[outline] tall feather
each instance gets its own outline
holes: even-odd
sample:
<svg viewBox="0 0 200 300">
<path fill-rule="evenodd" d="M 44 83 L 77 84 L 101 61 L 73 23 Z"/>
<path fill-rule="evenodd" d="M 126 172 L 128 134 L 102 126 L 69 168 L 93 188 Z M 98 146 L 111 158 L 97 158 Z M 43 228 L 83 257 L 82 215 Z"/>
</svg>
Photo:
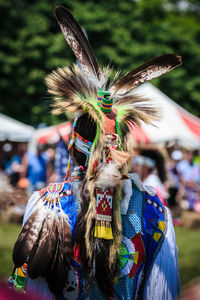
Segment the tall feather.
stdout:
<svg viewBox="0 0 200 300">
<path fill-rule="evenodd" d="M 43 222 L 46 216 L 47 210 L 47 209 L 43 208 L 37 208 L 32 214 L 27 221 L 23 227 L 19 236 L 14 246 L 13 251 L 13 261 L 16 267 L 20 267 L 26 262 L 28 257 L 29 257 L 30 252 L 37 241 L 42 227 Z"/>
<path fill-rule="evenodd" d="M 44 220 L 40 234 L 37 241 L 32 249 L 29 257 L 27 271 L 30 278 L 34 279 L 38 277 L 43 275 L 47 267 L 57 245 L 57 239 L 55 235 L 55 217 L 53 212 L 49 209 L 48 210 L 49 212 Z"/>
<path fill-rule="evenodd" d="M 56 247 L 52 248 L 52 252 L 51 257 L 48 262 L 48 264 L 45 271 L 44 270 L 43 277 L 46 278 L 47 278 L 52 271 L 56 261 L 58 251 L 59 247 L 59 235 L 57 223 L 58 222 L 57 218 L 54 218 L 54 222 L 55 222 L 54 226 L 54 230 L 53 231 L 54 237 L 53 237 L 55 240 L 55 246 Z"/>
<path fill-rule="evenodd" d="M 91 47 L 85 35 L 77 21 L 75 20 L 70 11 L 66 8 L 62 6 L 55 7 L 55 14 L 58 22 L 65 38 L 75 55 L 77 59 L 81 64 L 84 71 L 88 76 L 88 78 L 95 79 L 99 82 L 103 83 L 103 76 L 95 56 Z"/>
<path fill-rule="evenodd" d="M 59 229 L 61 244 L 61 248 L 63 255 L 63 262 L 68 268 L 70 264 L 71 263 L 72 251 L 71 234 L 71 230 L 69 225 L 66 220 L 66 217 L 63 212 L 62 214 L 61 212 L 59 224 Z"/>
<path fill-rule="evenodd" d="M 58 233 L 59 239 L 58 237 L 57 249 L 55 259 L 51 268 L 46 274 L 45 277 L 48 283 L 50 291 L 57 295 L 61 292 L 65 285 L 70 265 L 72 253 L 71 236 L 71 234 L 69 226 L 63 216 L 62 216 L 57 225 Z"/>
<path fill-rule="evenodd" d="M 114 84 L 111 90 L 113 94 L 120 93 L 118 94 L 123 94 L 139 85 L 140 84 L 158 77 L 168 72 L 181 64 L 181 57 L 177 55 L 173 54 L 166 54 L 151 60 L 125 75 Z"/>
</svg>

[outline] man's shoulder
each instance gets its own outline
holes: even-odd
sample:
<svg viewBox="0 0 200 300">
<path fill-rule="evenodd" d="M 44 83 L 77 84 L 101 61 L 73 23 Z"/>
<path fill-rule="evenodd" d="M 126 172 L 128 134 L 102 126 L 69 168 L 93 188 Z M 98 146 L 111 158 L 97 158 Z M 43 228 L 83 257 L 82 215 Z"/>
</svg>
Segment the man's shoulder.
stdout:
<svg viewBox="0 0 200 300">
<path fill-rule="evenodd" d="M 156 191 L 155 190 L 152 186 L 143 184 L 143 183 L 137 173 L 130 173 L 129 176 L 130 180 L 131 178 L 132 183 L 136 189 L 144 193 L 145 195 L 145 193 L 151 195 L 149 196 L 154 196 L 156 195 Z"/>
<path fill-rule="evenodd" d="M 129 176 L 131 180 L 134 187 L 143 193 L 143 197 L 144 199 L 145 205 L 147 205 L 149 210 L 153 209 L 155 212 L 157 211 L 162 214 L 164 214 L 164 210 L 165 210 L 164 206 L 159 198 L 156 193 L 156 191 L 151 185 L 147 185 L 143 184 L 141 180 L 138 175 L 139 174 L 133 173 L 131 174 L 129 174 Z"/>
</svg>

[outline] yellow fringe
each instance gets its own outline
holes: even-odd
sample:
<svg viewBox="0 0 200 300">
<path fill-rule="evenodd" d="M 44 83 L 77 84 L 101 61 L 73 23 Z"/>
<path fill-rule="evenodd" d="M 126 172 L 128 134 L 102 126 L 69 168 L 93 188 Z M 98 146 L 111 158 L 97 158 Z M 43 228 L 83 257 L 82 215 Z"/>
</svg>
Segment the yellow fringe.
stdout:
<svg viewBox="0 0 200 300">
<path fill-rule="evenodd" d="M 96 220 L 95 223 L 95 228 L 94 237 L 101 238 L 109 240 L 112 240 L 113 239 L 113 235 L 111 225 L 111 223 L 107 221 L 101 220 Z"/>
<path fill-rule="evenodd" d="M 101 238 L 109 240 L 112 240 L 113 238 L 112 228 L 111 227 L 101 226 L 96 226 L 95 224 L 95 228 L 94 237 Z"/>
</svg>

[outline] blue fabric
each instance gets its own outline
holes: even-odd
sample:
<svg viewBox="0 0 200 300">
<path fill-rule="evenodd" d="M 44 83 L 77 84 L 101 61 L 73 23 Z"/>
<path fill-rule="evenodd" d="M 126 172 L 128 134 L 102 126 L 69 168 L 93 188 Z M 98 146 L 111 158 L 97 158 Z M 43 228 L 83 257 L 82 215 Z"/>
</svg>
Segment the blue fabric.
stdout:
<svg viewBox="0 0 200 300">
<path fill-rule="evenodd" d="M 72 187 L 69 181 L 68 181 L 64 183 L 64 186 L 60 194 L 60 200 L 61 207 L 64 212 L 66 215 L 71 231 L 72 234 L 77 220 L 78 213 L 76 205 L 76 201 L 72 191 Z M 44 199 L 48 193 L 47 189 L 43 195 Z M 56 203 L 57 208 L 58 206 L 58 212 L 59 210 L 59 203 Z M 68 193 L 65 193 L 66 191 Z M 46 205 L 48 205 L 47 202 Z M 64 192 L 64 195 L 61 194 L 63 194 Z M 56 183 L 55 184 L 56 186 Z"/>
<path fill-rule="evenodd" d="M 161 246 L 164 239 L 164 229 L 165 219 L 164 208 L 157 196 L 151 197 L 148 193 L 140 192 L 133 183 L 133 190 L 126 215 L 122 215 L 122 244 L 120 254 L 120 270 L 119 275 L 114 286 L 114 299 L 126 300 L 139 298 L 142 296 L 142 292 L 156 256 Z M 75 181 L 70 182 L 65 182 L 63 190 L 60 194 L 61 200 L 61 205 L 63 210 L 67 216 L 72 233 L 73 232 L 80 209 L 80 200 L 78 196 L 76 198 L 78 185 L 74 185 Z M 75 299 L 84 300 L 84 286 L 87 279 L 82 273 L 82 267 L 78 262 L 72 259 L 72 267 L 76 276 L 78 284 L 79 295 Z M 95 299 L 102 300 L 106 299 L 101 293 L 95 281 L 87 298 L 92 300 Z M 141 285 L 141 289 L 137 288 Z"/>
<path fill-rule="evenodd" d="M 28 159 L 28 166 L 27 177 L 31 184 L 34 185 L 38 182 L 42 182 L 45 183 L 46 181 L 46 173 L 47 157 L 45 153 L 41 153 L 41 154 L 39 157 L 37 154 L 33 153 L 27 153 Z"/>
<path fill-rule="evenodd" d="M 19 155 L 14 155 L 11 160 L 11 164 L 15 162 L 19 164 L 21 163 L 21 159 Z"/>
<path fill-rule="evenodd" d="M 60 202 L 62 209 L 66 215 L 68 220 L 69 225 L 71 230 L 71 234 L 75 233 L 74 232 L 74 229 L 76 224 L 78 215 L 80 212 L 80 199 L 78 195 L 78 189 L 80 181 L 78 180 L 72 180 L 74 181 L 69 181 L 64 183 L 64 186 L 60 194 L 60 198 L 61 200 Z M 84 289 L 82 269 L 81 265 L 73 259 L 72 260 L 71 269 L 74 274 L 76 274 L 75 278 L 72 280 L 77 280 L 79 293 L 78 298 L 80 300 L 84 300 L 85 298 L 84 293 Z M 66 299 L 63 295 L 60 295 L 58 300 L 62 300 Z M 59 204 L 57 202 L 56 206 L 59 208 Z M 44 198 L 47 194 L 47 191 L 44 195 Z M 69 295 L 69 299 L 71 299 L 70 297 Z"/>
<path fill-rule="evenodd" d="M 55 171 L 57 175 L 58 181 L 62 181 L 64 180 L 66 175 L 68 162 L 69 156 L 69 152 L 67 146 L 61 137 L 59 141 L 57 144 L 56 148 L 55 163 Z M 71 172 L 75 166 L 73 159 L 71 159 L 71 163 L 70 170 Z"/>
<path fill-rule="evenodd" d="M 160 221 L 165 222 L 164 208 L 157 196 L 152 197 L 146 193 L 139 191 L 133 184 L 133 192 L 131 197 L 126 215 L 122 215 L 122 232 L 123 236 L 122 240 L 123 250 L 120 254 L 122 257 L 122 264 L 120 269 L 119 278 L 116 279 L 117 282 L 114 286 L 114 299 L 126 300 L 139 298 L 142 296 L 143 286 L 142 281 L 145 285 L 146 280 L 151 269 L 155 258 L 162 244 L 164 235 L 163 231 L 158 228 Z M 104 300 L 106 299 L 101 293 L 95 281 L 92 287 L 87 298 L 92 300 L 95 299 Z M 131 261 L 134 259 L 133 252 L 138 254 L 137 263 Z M 156 241 L 154 238 L 154 233 L 160 233 L 160 238 Z M 139 287 L 141 283 L 142 289 L 139 289 Z M 147 203 L 150 199 L 151 204 Z"/>
<path fill-rule="evenodd" d="M 145 193 L 146 202 L 144 212 L 144 229 L 145 227 L 143 239 L 146 253 L 146 261 L 144 270 L 145 274 L 145 277 L 144 282 L 146 281 L 150 272 L 156 256 L 159 251 L 161 246 L 163 242 L 165 230 L 165 211 L 164 207 L 159 199 L 156 195 L 152 197 L 147 193 Z M 159 224 L 162 223 L 164 227 L 161 231 Z M 154 237 L 154 235 L 157 235 L 159 239 L 157 241 Z"/>
<path fill-rule="evenodd" d="M 61 197 L 61 206 L 63 210 L 67 216 L 68 218 L 71 231 L 72 234 L 73 232 L 73 230 L 77 220 L 77 213 L 76 209 L 75 200 L 73 194 L 72 194 L 68 196 Z M 64 188 L 63 191 L 72 191 L 72 188 L 69 182 L 67 182 L 64 184 Z"/>
<path fill-rule="evenodd" d="M 175 234 L 173 226 L 173 221 L 169 209 L 165 208 L 165 213 L 167 221 L 167 227 L 165 237 L 161 249 L 156 257 L 152 267 L 151 272 L 144 286 L 143 299 L 154 300 L 172 300 L 179 299 L 180 285 L 179 273 L 178 268 L 177 249 L 176 245 Z"/>
<path fill-rule="evenodd" d="M 132 244 L 131 239 L 138 233 L 143 232 L 143 212 L 145 203 L 144 200 L 144 194 L 140 191 L 134 186 L 133 187 L 132 195 L 131 197 L 126 215 L 122 215 L 122 232 L 123 236 L 126 240 L 124 244 L 127 249 L 127 252 L 132 252 L 130 248 L 128 243 L 130 242 L 133 248 L 137 248 Z M 127 260 L 126 264 L 123 269 L 124 269 L 124 276 L 119 279 L 117 284 L 114 285 L 115 299 L 134 299 L 136 293 L 138 277 L 143 265 L 143 263 L 140 265 L 134 276 L 130 280 L 129 276 L 129 272 L 134 268 L 134 263 L 131 264 L 129 260 Z M 129 258 L 132 259 L 132 255 L 130 255 Z M 137 249 L 134 250 L 137 251 Z M 127 265 L 130 264 L 130 266 Z"/>
</svg>

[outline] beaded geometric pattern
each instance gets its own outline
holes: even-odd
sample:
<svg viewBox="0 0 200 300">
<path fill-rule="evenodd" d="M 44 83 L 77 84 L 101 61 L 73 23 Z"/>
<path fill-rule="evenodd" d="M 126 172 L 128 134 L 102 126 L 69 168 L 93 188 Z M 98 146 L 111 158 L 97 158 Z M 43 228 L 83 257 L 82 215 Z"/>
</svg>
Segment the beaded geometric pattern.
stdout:
<svg viewBox="0 0 200 300">
<path fill-rule="evenodd" d="M 98 189 L 96 191 L 97 196 L 96 205 L 96 212 L 97 216 L 96 219 L 98 220 L 102 220 L 111 222 L 112 218 L 112 191 L 110 190 L 104 189 L 106 190 Z"/>
</svg>

